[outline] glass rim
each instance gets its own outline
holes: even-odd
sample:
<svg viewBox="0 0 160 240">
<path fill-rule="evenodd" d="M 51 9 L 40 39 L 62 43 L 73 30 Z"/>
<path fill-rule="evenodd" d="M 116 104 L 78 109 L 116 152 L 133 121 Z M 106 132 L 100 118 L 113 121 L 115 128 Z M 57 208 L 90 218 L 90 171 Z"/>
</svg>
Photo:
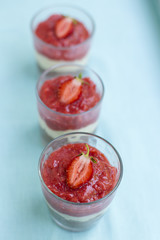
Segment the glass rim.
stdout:
<svg viewBox="0 0 160 240">
<path fill-rule="evenodd" d="M 93 110 L 100 105 L 104 96 L 104 85 L 102 80 L 98 74 L 93 70 L 90 67 L 81 65 L 80 64 L 68 63 L 60 63 L 62 64 L 57 64 L 53 66 L 52 66 L 43 72 L 39 78 L 36 85 L 36 95 L 38 102 L 44 106 L 47 110 L 55 114 L 62 116 L 70 116 L 68 117 L 80 116 L 92 111 Z M 46 105 L 44 104 L 39 95 L 38 90 L 38 85 L 42 78 L 47 74 L 53 70 L 60 67 L 65 67 L 67 66 L 73 66 L 85 69 L 92 72 L 99 80 L 102 88 L 102 93 L 101 98 L 97 104 L 88 110 L 86 111 L 74 114 L 64 113 L 59 112 L 54 110 L 50 108 Z M 62 74 L 61 76 L 65 75 L 62 73 L 61 73 Z"/>
<path fill-rule="evenodd" d="M 95 30 L 95 23 L 91 15 L 83 9 L 77 6 L 73 5 L 59 4 L 54 4 L 56 5 L 51 5 L 47 7 L 41 9 L 35 13 L 31 20 L 30 27 L 31 27 L 31 31 L 35 38 L 40 42 L 51 48 L 58 50 L 67 50 L 72 48 L 76 48 L 83 45 L 84 44 L 89 41 L 93 37 Z M 55 8 L 57 7 L 62 7 L 70 9 L 74 9 L 79 11 L 83 13 L 90 19 L 92 26 L 92 31 L 90 32 L 90 36 L 85 40 L 82 42 L 72 46 L 63 47 L 61 46 L 55 46 L 51 44 L 47 43 L 38 37 L 35 33 L 33 26 L 34 22 L 37 17 L 38 16 L 43 12 L 51 8 Z"/>
<path fill-rule="evenodd" d="M 119 186 L 122 179 L 123 173 L 123 164 L 120 155 L 113 145 L 109 142 L 103 138 L 97 135 L 89 133 L 81 132 L 73 132 L 75 133 L 71 133 L 65 134 L 55 138 L 55 139 L 48 143 L 46 147 L 43 150 L 39 158 L 38 169 L 39 177 L 41 182 L 45 188 L 52 196 L 61 201 L 68 204 L 73 205 L 80 205 L 78 206 L 87 205 L 92 205 L 100 202 L 108 198 L 116 191 Z M 53 193 L 47 186 L 44 181 L 41 174 L 41 168 L 40 170 L 41 165 L 41 161 L 44 154 L 44 153 L 48 147 L 50 145 L 55 141 L 65 137 L 68 136 L 72 135 L 76 135 L 78 134 L 92 136 L 97 138 L 103 141 L 112 148 L 112 149 L 116 154 L 118 158 L 120 166 L 120 172 L 118 180 L 116 184 L 112 190 L 108 194 L 101 198 L 95 201 L 80 203 L 69 201 L 62 198 Z"/>
</svg>

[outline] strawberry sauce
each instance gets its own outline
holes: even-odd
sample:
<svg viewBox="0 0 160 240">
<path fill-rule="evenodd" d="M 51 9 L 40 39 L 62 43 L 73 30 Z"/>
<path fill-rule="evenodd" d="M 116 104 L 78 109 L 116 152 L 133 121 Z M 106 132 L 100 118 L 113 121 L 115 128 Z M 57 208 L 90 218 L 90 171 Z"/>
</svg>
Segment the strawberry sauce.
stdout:
<svg viewBox="0 0 160 240">
<path fill-rule="evenodd" d="M 83 78 L 84 84 L 82 84 L 82 87 L 80 95 L 77 100 L 69 104 L 66 104 L 60 101 L 60 93 L 62 84 L 66 83 L 73 79 L 73 76 L 61 76 L 54 79 L 45 81 L 45 82 L 41 88 L 39 95 L 44 104 L 51 109 L 58 112 L 69 114 L 75 114 L 87 111 L 92 108 L 100 101 L 100 97 L 98 93 L 96 91 L 96 85 L 88 78 Z"/>
<path fill-rule="evenodd" d="M 61 198 L 73 202 L 82 203 L 95 201 L 102 198 L 110 192 L 111 192 L 116 184 L 117 180 L 116 176 L 117 172 L 117 169 L 111 165 L 105 156 L 99 151 L 95 148 L 89 145 L 89 156 L 96 158 L 96 163 L 92 163 L 93 171 L 91 179 L 79 187 L 75 189 L 71 188 L 67 183 L 67 170 L 71 163 L 77 156 L 83 152 L 86 153 L 87 151 L 85 143 L 79 143 L 77 144 L 69 144 L 62 147 L 57 150 L 51 154 L 45 162 L 43 168 L 42 173 L 42 177 L 47 187 L 55 194 Z"/>
<path fill-rule="evenodd" d="M 41 119 L 43 119 L 49 128 L 57 131 L 70 130 L 79 129 L 87 126 L 94 123 L 98 120 L 100 109 L 100 104 L 98 105 L 96 104 L 100 101 L 101 97 L 99 93 L 97 93 L 96 86 L 89 78 L 85 78 L 81 79 L 86 82 L 81 85 L 80 94 L 78 93 L 77 97 L 74 96 L 74 101 L 68 104 L 64 103 L 61 101 L 64 88 L 64 82 L 65 84 L 74 78 L 73 76 L 61 76 L 50 80 L 46 80 L 42 86 L 39 92 L 39 96 L 43 103 L 49 108 L 55 111 L 55 112 L 50 111 L 39 102 L 38 103 L 38 108 Z M 63 112 L 63 115 L 58 114 Z M 72 115 L 76 113 L 78 115 Z M 63 99 L 64 101 L 64 96 Z"/>
<path fill-rule="evenodd" d="M 89 42 L 78 47 L 74 48 L 71 47 L 74 46 L 84 42 L 85 41 L 90 37 L 90 34 L 82 22 L 73 19 L 73 24 L 69 26 L 67 26 L 67 29 L 57 33 L 57 29 L 61 29 L 63 27 L 57 25 L 66 17 L 65 17 L 61 15 L 57 14 L 51 16 L 46 20 L 38 24 L 38 25 L 35 30 L 35 35 L 41 40 L 45 43 L 48 43 L 45 45 L 41 43 L 43 42 L 37 41 L 35 42 L 35 46 L 37 51 L 42 54 L 46 55 L 47 57 L 51 59 L 62 60 L 71 60 L 80 59 L 85 56 L 88 51 L 90 46 Z M 58 47 L 67 48 L 65 49 L 58 49 Z M 52 48 L 52 46 L 54 47 L 56 48 Z"/>
</svg>

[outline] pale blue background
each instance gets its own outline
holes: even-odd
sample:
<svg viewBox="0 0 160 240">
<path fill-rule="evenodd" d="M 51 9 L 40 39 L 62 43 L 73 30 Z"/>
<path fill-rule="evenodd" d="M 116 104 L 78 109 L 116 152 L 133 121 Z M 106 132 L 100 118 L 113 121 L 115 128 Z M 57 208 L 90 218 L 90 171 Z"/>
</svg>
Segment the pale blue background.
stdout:
<svg viewBox="0 0 160 240">
<path fill-rule="evenodd" d="M 0 156 L 0 239 L 19 240 L 37 239 L 58 240 L 64 239 L 68 240 L 98 240 L 137 240 L 141 239 L 150 240 L 160 240 L 160 125 L 160 27 L 156 13 L 148 0 L 94 0 L 68 1 L 84 8 L 93 15 L 96 23 L 96 31 L 89 65 L 97 71 L 102 78 L 106 88 L 105 96 L 98 130 L 97 134 L 109 140 L 120 152 L 124 166 L 124 174 L 122 182 L 115 198 L 108 212 L 95 228 L 83 233 L 73 233 L 63 230 L 51 222 L 42 196 L 37 167 L 39 157 L 45 143 L 41 137 L 38 126 L 35 93 L 35 87 L 39 74 L 34 58 L 32 39 L 30 28 L 30 21 L 35 12 L 41 8 L 54 3 L 54 1 L 23 0 L 4 1 L 0 4 L 0 102 L 0 131 L 1 135 L 0 140 L 1 151 Z"/>
</svg>

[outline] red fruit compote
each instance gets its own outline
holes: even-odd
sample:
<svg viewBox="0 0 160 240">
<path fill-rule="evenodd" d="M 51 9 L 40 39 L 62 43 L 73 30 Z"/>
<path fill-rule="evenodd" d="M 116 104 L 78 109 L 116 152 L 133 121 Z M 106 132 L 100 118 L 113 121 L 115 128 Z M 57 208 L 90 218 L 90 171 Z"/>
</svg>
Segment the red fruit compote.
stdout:
<svg viewBox="0 0 160 240">
<path fill-rule="evenodd" d="M 83 132 L 94 132 L 97 126 L 104 89 L 103 84 L 99 76 L 89 68 L 74 64 L 75 65 L 66 64 L 64 65 L 59 65 L 55 66 L 50 69 L 45 71 L 41 76 L 38 82 L 37 87 L 37 98 L 39 117 L 39 122 L 41 127 L 50 138 L 54 138 L 63 134 L 76 131 Z M 72 71 L 70 70 L 71 66 L 76 69 L 79 68 L 79 70 Z M 61 69 L 65 70 L 65 74 L 61 73 Z"/>
<path fill-rule="evenodd" d="M 105 140 L 93 134 L 81 133 L 70 133 L 72 134 L 67 134 L 55 139 L 45 148 L 40 157 L 39 170 L 42 188 L 51 216 L 56 223 L 65 228 L 74 231 L 82 231 L 92 226 L 105 212 L 108 206 L 112 200 L 119 185 L 122 177 L 122 163 L 119 154 L 111 144 Z"/>
<path fill-rule="evenodd" d="M 94 23 L 91 17 L 86 13 L 84 11 L 77 8 L 65 6 L 55 6 L 43 10 L 36 14 L 32 21 L 32 30 L 35 50 L 37 61 L 41 69 L 46 69 L 50 67 L 55 64 L 68 62 L 71 63 L 76 63 L 80 64 L 85 65 L 88 59 L 88 55 L 94 30 Z"/>
</svg>

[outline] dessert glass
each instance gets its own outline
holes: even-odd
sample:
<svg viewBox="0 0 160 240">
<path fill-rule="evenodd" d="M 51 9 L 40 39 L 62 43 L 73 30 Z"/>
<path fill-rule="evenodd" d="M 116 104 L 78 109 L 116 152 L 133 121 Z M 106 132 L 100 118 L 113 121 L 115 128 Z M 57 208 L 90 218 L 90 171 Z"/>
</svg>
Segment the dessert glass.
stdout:
<svg viewBox="0 0 160 240">
<path fill-rule="evenodd" d="M 84 133 L 69 133 L 71 134 L 66 134 L 55 139 L 46 146 L 42 153 L 40 157 L 39 164 L 39 175 L 40 177 L 42 190 L 48 207 L 51 218 L 60 226 L 66 229 L 73 231 L 82 231 L 87 229 L 93 226 L 104 214 L 115 195 L 117 189 L 121 181 L 123 172 L 123 167 L 121 159 L 119 154 L 113 146 L 109 142 L 102 138 L 98 136 L 92 134 Z M 96 148 L 104 154 L 107 158 L 111 165 L 117 168 L 116 183 L 112 191 L 104 197 L 96 201 L 84 203 L 77 203 L 68 201 L 63 199 L 59 197 L 49 190 L 49 189 L 44 182 L 42 176 L 42 172 L 44 163 L 48 158 L 51 153 L 61 147 L 70 143 L 86 143 Z"/>
<path fill-rule="evenodd" d="M 31 22 L 31 28 L 32 32 L 35 51 L 37 62 L 40 68 L 43 70 L 47 69 L 53 65 L 60 63 L 76 63 L 84 65 L 87 64 L 89 51 L 95 28 L 95 25 L 93 20 L 91 16 L 83 10 L 79 8 L 61 5 L 57 5 L 41 10 L 33 17 L 33 18 Z M 84 41 L 78 44 L 71 46 L 62 47 L 60 46 L 54 46 L 51 44 L 47 43 L 42 40 L 35 34 L 35 30 L 39 23 L 45 20 L 50 16 L 54 14 L 62 14 L 62 15 L 71 17 L 78 20 L 83 23 L 85 27 L 86 27 L 90 34 L 89 38 L 88 38 Z"/>
<path fill-rule="evenodd" d="M 41 128 L 48 136 L 48 137 L 52 139 L 66 133 L 79 131 L 93 133 L 96 129 L 100 112 L 101 105 L 104 93 L 104 87 L 102 81 L 98 75 L 94 71 L 87 67 L 81 65 L 75 64 L 60 64 L 52 67 L 47 70 L 41 75 L 37 84 L 36 90 L 37 102 L 39 117 L 39 121 Z M 92 108 L 87 111 L 75 114 L 68 114 L 55 111 L 49 108 L 44 104 L 40 98 L 39 93 L 42 86 L 45 81 L 51 79 L 55 78 L 59 76 L 68 75 L 78 76 L 81 72 L 83 77 L 89 77 L 94 82 L 96 86 L 96 90 L 100 96 L 100 101 Z"/>
</svg>

